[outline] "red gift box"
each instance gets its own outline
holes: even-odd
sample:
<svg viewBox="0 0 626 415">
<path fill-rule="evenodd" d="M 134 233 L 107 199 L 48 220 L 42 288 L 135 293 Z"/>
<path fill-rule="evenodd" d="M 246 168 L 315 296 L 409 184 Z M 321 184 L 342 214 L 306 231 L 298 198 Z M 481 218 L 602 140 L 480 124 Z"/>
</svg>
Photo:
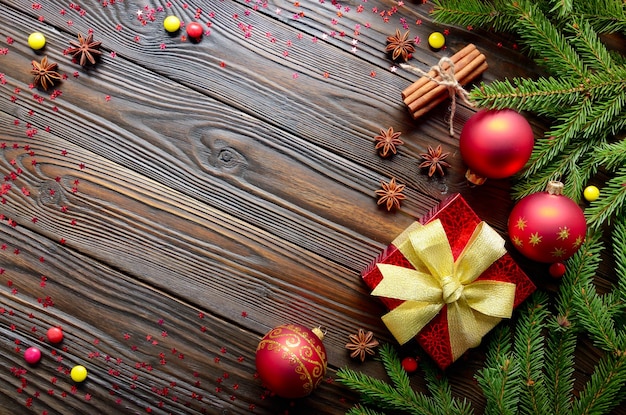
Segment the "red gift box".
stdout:
<svg viewBox="0 0 626 415">
<path fill-rule="evenodd" d="M 486 228 L 502 242 L 501 252 L 493 262 L 489 261 L 486 268 L 472 283 L 478 282 L 478 285 L 490 286 L 497 285 L 506 286 L 510 295 L 510 301 L 513 309 L 523 302 L 537 288 L 504 249 L 504 241 L 476 215 L 460 194 L 455 194 L 445 200 L 418 221 L 403 231 L 362 273 L 363 280 L 373 291 L 384 278 L 380 268 L 389 269 L 386 265 L 379 268 L 379 264 L 383 264 L 415 270 L 416 266 L 404 254 L 407 244 L 419 244 L 419 240 L 415 235 L 409 236 L 419 228 L 442 227 L 454 261 L 456 261 L 469 244 L 474 244 L 475 234 L 480 229 Z M 463 346 L 461 350 L 456 345 L 454 354 L 452 343 L 457 343 L 458 333 L 451 332 L 448 316 L 448 307 L 457 305 L 444 302 L 440 309 L 423 327 L 414 337 L 421 346 L 434 360 L 440 368 L 445 369 L 470 347 Z M 379 296 L 379 298 L 390 311 L 403 309 L 408 301 L 402 299 Z M 488 330 L 494 327 L 501 318 L 496 318 Z M 491 298 L 487 301 L 500 301 L 495 298 Z M 482 315 L 473 310 L 473 314 Z M 454 320 L 455 326 L 458 320 Z"/>
</svg>

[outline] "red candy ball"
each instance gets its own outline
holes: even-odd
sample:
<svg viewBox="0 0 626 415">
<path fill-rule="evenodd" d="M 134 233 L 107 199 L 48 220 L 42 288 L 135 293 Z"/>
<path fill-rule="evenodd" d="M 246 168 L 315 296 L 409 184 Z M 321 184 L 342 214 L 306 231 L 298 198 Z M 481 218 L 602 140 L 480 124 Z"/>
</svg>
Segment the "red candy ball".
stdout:
<svg viewBox="0 0 626 415">
<path fill-rule="evenodd" d="M 192 22 L 186 25 L 186 31 L 188 36 L 192 38 L 197 39 L 201 37 L 203 33 L 203 28 L 201 24 L 197 22 Z"/>
<path fill-rule="evenodd" d="M 582 209 L 571 199 L 561 194 L 563 186 L 561 182 L 549 182 L 547 191 L 535 193 L 525 197 L 516 204 L 509 217 L 508 224 L 508 232 L 513 244 L 523 255 L 532 260 L 547 263 L 561 262 L 572 256 L 579 248 L 583 242 L 586 234 L 586 221 Z"/>
<path fill-rule="evenodd" d="M 411 373 L 415 372 L 418 368 L 418 362 L 415 358 L 411 357 L 405 357 L 401 362 L 403 368 L 407 373 Z"/>
<path fill-rule="evenodd" d="M 549 274 L 554 278 L 560 278 L 565 274 L 566 270 L 566 268 L 564 264 L 560 262 L 558 262 L 550 265 L 549 270 Z"/>
<path fill-rule="evenodd" d="M 280 397 L 291 399 L 307 396 L 319 385 L 325 375 L 327 366 L 327 355 L 322 341 L 323 335 L 319 329 L 312 330 L 300 325 L 286 324 L 274 328 L 265 335 L 258 345 L 256 353 L 256 365 L 257 371 L 265 387 Z"/>
<path fill-rule="evenodd" d="M 499 179 L 509 177 L 521 170 L 530 158 L 534 143 L 534 136 L 530 125 L 526 119 L 514 110 L 508 109 L 501 110 L 480 110 L 469 119 L 463 127 L 459 140 L 459 145 L 461 156 L 469 168 L 466 176 L 471 183 L 482 184 L 488 178 Z"/>
<path fill-rule="evenodd" d="M 51 327 L 47 332 L 47 337 L 50 342 L 54 344 L 59 343 L 63 340 L 63 331 L 58 327 Z"/>
</svg>

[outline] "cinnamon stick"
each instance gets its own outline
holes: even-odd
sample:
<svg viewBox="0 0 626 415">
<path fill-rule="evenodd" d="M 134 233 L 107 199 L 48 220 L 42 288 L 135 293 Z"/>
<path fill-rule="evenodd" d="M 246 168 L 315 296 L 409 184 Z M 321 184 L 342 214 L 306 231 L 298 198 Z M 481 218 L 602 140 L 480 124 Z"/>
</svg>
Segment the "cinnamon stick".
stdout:
<svg viewBox="0 0 626 415">
<path fill-rule="evenodd" d="M 403 100 L 414 92 L 421 87 L 428 83 L 430 79 L 423 77 L 402 91 L 402 96 Z M 474 50 L 478 50 L 474 44 L 469 44 L 455 54 L 450 58 L 455 65 L 463 58 Z M 436 76 L 435 72 L 431 70 L 428 74 L 431 78 Z"/>
<path fill-rule="evenodd" d="M 446 96 L 448 88 L 443 85 L 439 85 L 432 81 L 429 82 L 435 87 L 411 102 L 408 105 L 410 112 L 413 113 L 418 109 L 430 103 L 438 96 L 442 95 Z M 467 82 L 466 77 L 478 68 L 484 63 L 486 62 L 486 56 L 480 53 L 475 59 L 465 65 L 465 66 L 455 73 L 455 77 L 460 84 L 462 85 Z"/>
<path fill-rule="evenodd" d="M 438 75 L 436 71 L 431 70 L 427 76 L 423 76 L 418 80 L 408 87 L 402 92 L 403 100 L 414 119 L 419 117 L 429 111 L 434 107 L 449 98 L 448 86 L 438 82 L 443 82 L 442 78 Z M 485 56 L 473 44 L 469 44 L 450 58 L 454 67 L 454 77 L 459 84 L 463 86 L 480 76 L 488 67 Z M 444 72 L 449 69 L 449 63 L 445 61 L 439 65 Z"/>
<path fill-rule="evenodd" d="M 404 100 L 405 104 L 409 105 L 410 103 L 414 102 L 420 97 L 425 95 L 438 86 L 438 83 L 432 81 L 426 77 L 422 77 L 416 83 L 420 82 L 421 80 L 425 80 L 422 86 L 409 95 Z M 454 64 L 455 72 L 455 78 L 459 80 L 462 78 L 461 71 L 481 55 L 480 51 L 474 48 L 465 56 L 460 59 Z M 443 70 L 449 70 L 449 65 L 445 64 L 441 66 Z M 441 80 L 441 76 L 430 76 L 435 79 Z"/>
<path fill-rule="evenodd" d="M 431 110 L 435 107 L 449 98 L 449 94 L 443 94 L 434 99 L 426 105 L 411 112 L 412 118 L 416 119 L 420 117 Z M 464 81 L 459 81 L 460 85 L 464 85 L 479 77 L 482 73 L 488 69 L 488 65 L 485 61 L 482 65 L 468 75 Z"/>
</svg>

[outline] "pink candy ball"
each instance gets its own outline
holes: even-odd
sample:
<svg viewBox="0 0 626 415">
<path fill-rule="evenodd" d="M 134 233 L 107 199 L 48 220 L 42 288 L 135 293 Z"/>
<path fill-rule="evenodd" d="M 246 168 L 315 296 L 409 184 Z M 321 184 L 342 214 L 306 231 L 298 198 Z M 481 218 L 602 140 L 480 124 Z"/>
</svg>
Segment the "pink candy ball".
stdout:
<svg viewBox="0 0 626 415">
<path fill-rule="evenodd" d="M 38 348 L 34 347 L 30 347 L 24 351 L 24 358 L 26 362 L 32 365 L 38 363 L 41 358 L 41 352 Z"/>
</svg>

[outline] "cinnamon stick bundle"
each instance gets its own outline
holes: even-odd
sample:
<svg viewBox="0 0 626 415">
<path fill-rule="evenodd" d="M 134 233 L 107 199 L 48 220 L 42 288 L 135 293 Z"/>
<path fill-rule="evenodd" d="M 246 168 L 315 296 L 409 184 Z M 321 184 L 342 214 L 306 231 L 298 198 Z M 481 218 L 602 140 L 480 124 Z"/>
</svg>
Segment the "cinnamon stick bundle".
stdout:
<svg viewBox="0 0 626 415">
<path fill-rule="evenodd" d="M 413 118 L 417 119 L 445 100 L 449 97 L 448 87 L 432 80 L 429 77 L 437 81 L 441 81 L 441 77 L 433 70 L 429 70 L 427 76 L 423 76 L 411 85 L 402 91 L 402 98 Z M 480 76 L 488 67 L 485 56 L 478 50 L 474 44 L 471 43 L 449 58 L 454 65 L 454 75 L 459 84 L 463 86 Z M 445 71 L 449 70 L 449 64 L 443 63 L 441 69 Z"/>
</svg>

